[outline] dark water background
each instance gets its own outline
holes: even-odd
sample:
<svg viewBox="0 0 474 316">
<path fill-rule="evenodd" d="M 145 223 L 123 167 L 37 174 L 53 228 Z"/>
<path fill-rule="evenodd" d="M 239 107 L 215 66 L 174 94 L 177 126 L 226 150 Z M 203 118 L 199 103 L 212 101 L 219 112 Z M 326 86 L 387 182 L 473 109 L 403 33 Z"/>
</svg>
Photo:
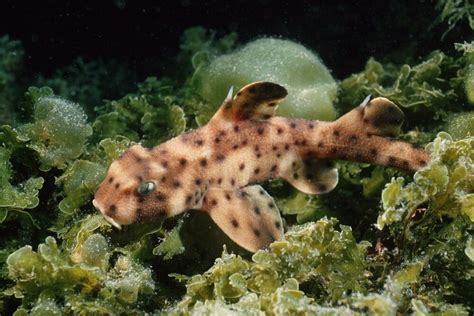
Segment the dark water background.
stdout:
<svg viewBox="0 0 474 316">
<path fill-rule="evenodd" d="M 354 72 L 360 71 L 370 55 L 382 60 L 386 59 L 403 62 L 407 56 L 422 56 L 434 49 L 452 50 L 453 39 L 462 38 L 464 34 L 452 32 L 442 41 L 439 36 L 447 26 L 434 23 L 440 12 L 434 9 L 436 1 L 370 1 L 366 0 L 352 1 L 282 1 L 258 0 L 250 1 L 138 1 L 124 0 L 68 1 L 17 1 L 7 0 L 0 3 L 0 35 L 9 34 L 11 38 L 21 40 L 27 54 L 27 68 L 33 73 L 40 72 L 47 75 L 56 69 L 71 63 L 74 58 L 81 56 L 87 61 L 99 58 L 114 59 L 127 64 L 134 72 L 138 81 L 150 75 L 160 76 L 179 51 L 179 38 L 186 28 L 199 25 L 216 31 L 221 35 L 234 31 L 238 33 L 240 41 L 244 42 L 264 35 L 279 36 L 297 41 L 317 52 L 336 77 L 341 79 Z"/>
</svg>

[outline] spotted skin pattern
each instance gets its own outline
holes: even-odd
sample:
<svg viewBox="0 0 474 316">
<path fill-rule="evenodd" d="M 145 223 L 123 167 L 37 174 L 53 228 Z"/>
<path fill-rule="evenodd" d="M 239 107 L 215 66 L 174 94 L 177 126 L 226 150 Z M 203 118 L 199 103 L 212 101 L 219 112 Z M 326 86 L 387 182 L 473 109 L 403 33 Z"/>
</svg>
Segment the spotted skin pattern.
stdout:
<svg viewBox="0 0 474 316">
<path fill-rule="evenodd" d="M 272 178 L 283 178 L 300 191 L 310 194 L 322 194 L 333 190 L 338 181 L 338 174 L 331 161 L 341 159 L 393 167 L 408 171 L 415 171 L 424 166 L 430 159 L 427 152 L 408 143 L 392 139 L 398 134 L 403 120 L 403 113 L 395 104 L 384 98 L 367 99 L 359 106 L 333 122 L 328 122 L 278 117 L 273 116 L 277 105 L 288 93 L 282 86 L 268 82 L 257 82 L 245 86 L 232 98 L 232 89 L 221 107 L 208 124 L 198 129 L 187 132 L 153 148 L 146 148 L 136 145 L 127 150 L 122 156 L 111 164 L 106 177 L 97 190 L 93 203 L 110 223 L 117 227 L 142 221 L 170 217 L 191 209 L 198 209 L 208 213 L 218 226 L 233 240 L 242 247 L 252 252 L 266 247 L 272 242 L 281 238 L 284 232 L 280 214 L 273 200 L 258 183 Z"/>
</svg>

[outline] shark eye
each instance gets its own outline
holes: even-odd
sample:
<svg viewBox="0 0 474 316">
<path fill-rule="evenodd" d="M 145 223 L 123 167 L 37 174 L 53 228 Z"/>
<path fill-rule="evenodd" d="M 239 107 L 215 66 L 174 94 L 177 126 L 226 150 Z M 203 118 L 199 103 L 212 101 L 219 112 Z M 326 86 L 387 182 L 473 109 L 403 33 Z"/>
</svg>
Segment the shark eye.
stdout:
<svg viewBox="0 0 474 316">
<path fill-rule="evenodd" d="M 138 193 L 143 196 L 148 194 L 152 192 L 155 188 L 155 186 L 154 182 L 150 181 L 143 181 L 139 186 L 137 190 Z"/>
</svg>

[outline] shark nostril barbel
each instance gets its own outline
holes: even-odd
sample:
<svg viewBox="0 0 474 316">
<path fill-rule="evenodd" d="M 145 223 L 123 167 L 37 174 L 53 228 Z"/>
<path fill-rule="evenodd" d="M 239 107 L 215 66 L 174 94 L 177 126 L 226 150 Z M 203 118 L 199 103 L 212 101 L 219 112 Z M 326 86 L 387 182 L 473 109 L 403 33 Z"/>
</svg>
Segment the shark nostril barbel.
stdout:
<svg viewBox="0 0 474 316">
<path fill-rule="evenodd" d="M 333 122 L 274 117 L 278 103 L 287 96 L 285 87 L 269 82 L 254 82 L 240 89 L 234 97 L 232 87 L 222 105 L 207 125 L 178 136 L 151 149 L 146 149 L 139 145 L 133 146 L 112 164 L 92 203 L 114 227 L 141 221 L 173 216 L 191 209 L 199 209 L 207 212 L 217 225 L 237 244 L 252 252 L 265 248 L 272 242 L 283 237 L 283 223 L 273 198 L 257 183 L 273 178 L 283 178 L 300 191 L 309 194 L 324 194 L 334 189 L 338 182 L 338 172 L 331 160 L 340 159 L 364 162 L 414 171 L 420 168 L 429 161 L 428 153 L 405 142 L 394 140 L 403 120 L 403 112 L 392 102 L 385 98 L 368 96 L 362 104 Z"/>
</svg>

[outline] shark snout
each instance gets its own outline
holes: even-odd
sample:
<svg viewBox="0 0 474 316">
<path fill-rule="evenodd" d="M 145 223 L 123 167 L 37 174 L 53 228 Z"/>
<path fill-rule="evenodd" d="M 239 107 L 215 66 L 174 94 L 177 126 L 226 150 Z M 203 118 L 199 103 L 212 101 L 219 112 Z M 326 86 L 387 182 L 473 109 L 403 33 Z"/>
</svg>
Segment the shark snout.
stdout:
<svg viewBox="0 0 474 316">
<path fill-rule="evenodd" d="M 121 225 L 114 220 L 114 219 L 104 213 L 106 212 L 102 211 L 104 210 L 104 208 L 100 206 L 99 202 L 94 199 L 93 199 L 92 203 L 95 208 L 100 211 L 100 212 L 107 221 L 115 227 L 119 229 L 121 229 Z"/>
</svg>

